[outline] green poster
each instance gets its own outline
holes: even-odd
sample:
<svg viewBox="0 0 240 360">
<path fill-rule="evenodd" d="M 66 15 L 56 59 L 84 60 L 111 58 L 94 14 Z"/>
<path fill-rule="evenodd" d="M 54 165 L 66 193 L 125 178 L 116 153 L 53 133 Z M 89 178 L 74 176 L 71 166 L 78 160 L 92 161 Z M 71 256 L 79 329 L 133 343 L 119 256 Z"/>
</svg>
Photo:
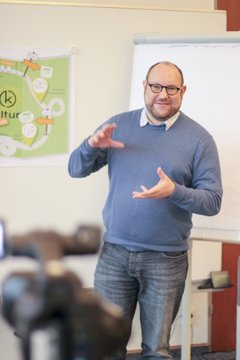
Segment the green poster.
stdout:
<svg viewBox="0 0 240 360">
<path fill-rule="evenodd" d="M 21 61 L 9 58 L 7 59 L 0 57 L 0 158 L 26 158 L 30 159 L 54 155 L 66 154 L 68 150 L 69 133 L 69 121 L 68 117 L 69 109 L 69 56 L 47 57 L 41 58 L 36 52 L 29 52 Z"/>
</svg>

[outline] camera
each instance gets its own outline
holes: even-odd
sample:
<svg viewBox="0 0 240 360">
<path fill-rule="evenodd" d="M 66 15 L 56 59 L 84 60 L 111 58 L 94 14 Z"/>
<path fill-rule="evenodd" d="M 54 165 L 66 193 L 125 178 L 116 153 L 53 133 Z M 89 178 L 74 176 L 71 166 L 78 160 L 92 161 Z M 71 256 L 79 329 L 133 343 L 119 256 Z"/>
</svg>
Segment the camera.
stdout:
<svg viewBox="0 0 240 360">
<path fill-rule="evenodd" d="M 37 230 L 25 234 L 8 237 L 4 231 L 4 224 L 2 221 L 0 234 L 2 256 L 23 256 L 32 258 L 36 260 L 39 268 L 36 272 L 14 272 L 7 276 L 2 285 L 2 302 L 1 309 L 3 317 L 13 328 L 15 333 L 19 338 L 23 360 L 101 360 L 118 350 L 125 341 L 128 330 L 128 326 L 121 309 L 100 296 L 91 288 L 84 288 L 79 277 L 65 268 L 62 261 L 63 256 L 72 255 L 93 254 L 98 252 L 101 242 L 101 230 L 98 226 L 85 225 L 79 226 L 74 234 L 67 236 L 54 231 L 47 231 Z"/>
</svg>

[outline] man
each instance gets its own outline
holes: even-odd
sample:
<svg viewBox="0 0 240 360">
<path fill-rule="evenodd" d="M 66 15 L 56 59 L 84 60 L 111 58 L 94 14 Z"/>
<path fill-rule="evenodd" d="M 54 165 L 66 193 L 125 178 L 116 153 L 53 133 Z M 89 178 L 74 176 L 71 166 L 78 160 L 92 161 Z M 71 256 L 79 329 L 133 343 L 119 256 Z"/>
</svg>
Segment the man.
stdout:
<svg viewBox="0 0 240 360">
<path fill-rule="evenodd" d="M 218 213 L 221 205 L 222 191 L 220 168 L 218 154 L 214 140 L 206 130 L 179 110 L 186 90 L 182 72 L 176 65 L 168 62 L 159 62 L 150 68 L 144 81 L 144 90 L 145 108 L 114 116 L 87 139 L 72 153 L 69 162 L 69 174 L 74 177 L 84 177 L 108 164 L 110 189 L 103 213 L 105 228 L 104 242 L 99 258 L 95 274 L 95 287 L 97 291 L 113 302 L 121 306 L 125 312 L 126 318 L 132 320 L 137 302 L 139 303 L 142 335 L 142 358 L 150 360 L 171 358 L 169 350 L 169 342 L 171 327 L 179 308 L 184 288 L 188 265 L 188 240 L 192 226 L 192 213 L 211 216 Z M 126 350 L 122 349 L 111 359 L 125 359 Z"/>
</svg>

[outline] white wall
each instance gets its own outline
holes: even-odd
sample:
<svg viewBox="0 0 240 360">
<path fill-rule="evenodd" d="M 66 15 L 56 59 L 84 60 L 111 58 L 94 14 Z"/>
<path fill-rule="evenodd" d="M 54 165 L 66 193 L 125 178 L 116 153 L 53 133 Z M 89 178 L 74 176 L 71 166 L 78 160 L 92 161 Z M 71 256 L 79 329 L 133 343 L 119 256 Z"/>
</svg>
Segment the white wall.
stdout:
<svg viewBox="0 0 240 360">
<path fill-rule="evenodd" d="M 133 38 L 135 33 L 151 32 L 172 33 L 204 33 L 221 32 L 225 27 L 225 14 L 221 12 L 188 12 L 116 9 L 69 7 L 12 5 L 0 4 L 1 26 L 5 31 L 1 39 L 1 45 L 44 47 L 76 47 L 79 51 L 75 58 L 76 62 L 75 78 L 76 86 L 76 103 L 74 121 L 74 146 L 78 145 L 82 139 L 93 131 L 100 123 L 113 114 L 128 110 L 133 50 Z M 60 167 L 8 168 L 0 168 L 0 178 L 3 185 L 1 192 L 0 215 L 5 217 L 10 231 L 25 231 L 35 226 L 54 227 L 60 230 L 70 230 L 80 221 L 96 221 L 101 222 L 101 210 L 107 189 L 106 175 L 103 171 L 88 178 L 80 181 L 68 177 L 66 166 Z M 94 82 L 95 92 L 90 91 Z"/>
<path fill-rule="evenodd" d="M 163 10 L 121 9 L 94 7 L 67 6 L 25 5 L 4 4 L 0 2 L 1 26 L 5 34 L 1 38 L 1 45 L 36 47 L 56 47 L 65 48 L 77 47 L 78 53 L 75 57 L 75 94 L 76 104 L 74 110 L 74 148 L 102 122 L 111 115 L 128 109 L 133 55 L 133 38 L 135 33 L 156 32 L 165 34 L 215 33 L 224 31 L 226 26 L 226 14 L 222 11 L 213 11 L 213 1 L 197 1 L 200 11 L 188 9 L 193 1 L 178 1 L 178 8 L 184 7 L 188 10 L 175 11 L 175 9 Z M 6 220 L 9 234 L 23 232 L 36 228 L 50 228 L 66 232 L 72 232 L 77 224 L 85 222 L 102 224 L 101 213 L 108 186 L 106 169 L 83 180 L 70 179 L 67 172 L 67 163 L 63 166 L 51 167 L 0 167 L 0 216 Z M 96 257 L 87 257 L 68 262 L 85 280 L 86 285 L 91 285 Z M 2 276 L 13 267 L 13 261 L 1 265 Z M 132 349 L 137 347 L 138 339 L 133 341 Z M 145 0 L 145 8 L 150 4 Z M 93 83 L 96 91 L 91 91 Z M 174 5 L 176 1 L 166 3 Z M 206 10 L 201 7 L 204 2 Z M 195 341 L 202 342 L 202 338 Z"/>
</svg>

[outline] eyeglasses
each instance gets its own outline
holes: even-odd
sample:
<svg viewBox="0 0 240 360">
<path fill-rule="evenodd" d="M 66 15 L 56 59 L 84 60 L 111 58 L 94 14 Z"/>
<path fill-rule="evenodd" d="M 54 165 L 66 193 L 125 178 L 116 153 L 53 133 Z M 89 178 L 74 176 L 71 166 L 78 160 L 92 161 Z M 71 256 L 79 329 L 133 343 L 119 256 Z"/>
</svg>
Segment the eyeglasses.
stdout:
<svg viewBox="0 0 240 360">
<path fill-rule="evenodd" d="M 163 86 L 159 84 L 150 84 L 147 80 L 147 83 L 153 93 L 161 93 L 161 91 L 165 88 L 168 95 L 176 95 L 179 90 L 181 90 L 182 87 L 170 86 Z"/>
</svg>

